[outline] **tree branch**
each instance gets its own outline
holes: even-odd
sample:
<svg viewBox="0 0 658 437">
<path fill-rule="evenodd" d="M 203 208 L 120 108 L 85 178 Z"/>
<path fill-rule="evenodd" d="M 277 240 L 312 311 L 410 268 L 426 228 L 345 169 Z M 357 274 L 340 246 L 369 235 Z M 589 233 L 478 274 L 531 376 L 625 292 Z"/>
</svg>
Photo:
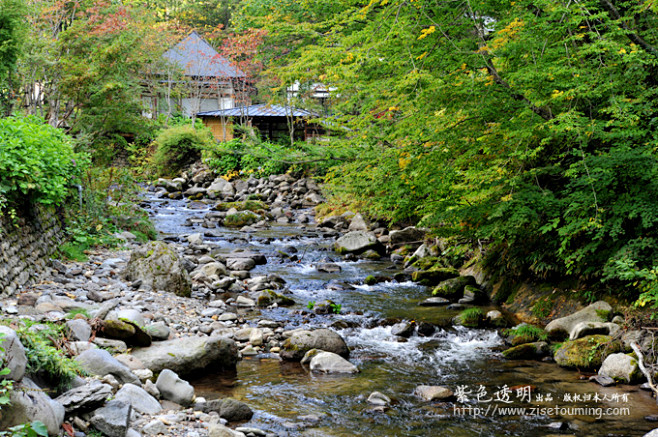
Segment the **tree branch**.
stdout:
<svg viewBox="0 0 658 437">
<path fill-rule="evenodd" d="M 658 57 L 658 49 L 657 49 L 631 30 L 624 22 L 619 12 L 610 0 L 600 0 L 606 10 L 609 12 L 613 19 L 620 21 L 620 26 L 625 30 L 629 32 L 627 35 L 630 40 L 641 47 L 646 51 L 654 56 Z"/>
</svg>

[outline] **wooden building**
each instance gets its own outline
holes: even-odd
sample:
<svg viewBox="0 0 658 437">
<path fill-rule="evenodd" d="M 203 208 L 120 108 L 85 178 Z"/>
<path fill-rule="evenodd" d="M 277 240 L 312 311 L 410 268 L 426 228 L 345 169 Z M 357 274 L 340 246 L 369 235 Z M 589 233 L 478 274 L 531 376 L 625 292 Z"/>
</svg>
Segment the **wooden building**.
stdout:
<svg viewBox="0 0 658 437">
<path fill-rule="evenodd" d="M 197 115 L 212 132 L 215 139 L 221 142 L 233 139 L 233 125 L 238 124 L 245 124 L 256 129 L 264 140 L 276 141 L 290 141 L 291 129 L 291 123 L 294 128 L 293 134 L 296 141 L 320 141 L 326 137 L 326 132 L 321 126 L 307 122 L 309 119 L 318 118 L 317 114 L 306 110 L 267 104 L 258 104 L 249 106 L 200 112 Z"/>
</svg>

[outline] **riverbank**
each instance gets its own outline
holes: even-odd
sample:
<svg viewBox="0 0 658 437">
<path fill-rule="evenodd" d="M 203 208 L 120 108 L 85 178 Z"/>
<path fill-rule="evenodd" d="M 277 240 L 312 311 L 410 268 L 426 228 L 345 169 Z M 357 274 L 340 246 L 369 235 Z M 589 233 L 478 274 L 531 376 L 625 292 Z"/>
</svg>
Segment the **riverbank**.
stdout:
<svg viewBox="0 0 658 437">
<path fill-rule="evenodd" d="M 505 341 L 492 327 L 453 327 L 453 319 L 474 302 L 457 301 L 471 296 L 463 295 L 447 306 L 422 306 L 436 286 L 424 286 L 410 280 L 412 271 L 405 271 L 403 255 L 394 251 L 408 244 L 419 250 L 418 236 L 411 230 L 399 235 L 370 226 L 356 216 L 348 215 L 314 224 L 311 204 L 321 200 L 313 182 L 292 180 L 285 177 L 225 184 L 216 180 L 185 188 L 198 174 L 180 181 L 159 182 L 163 189 L 153 192 L 142 205 L 149 210 L 174 261 L 165 271 L 181 273 L 176 281 L 167 273 L 164 283 L 142 268 L 137 277 L 125 277 L 133 254 L 142 252 L 142 259 L 153 258 L 158 246 L 139 244 L 126 234 L 125 251 L 92 253 L 87 263 L 54 263 L 50 279 L 3 303 L 4 313 L 14 319 L 63 322 L 72 311 L 90 327 L 91 342 L 83 338 L 69 346 L 77 353 L 99 346 L 114 348 L 115 358 L 139 379 L 131 382 L 159 400 L 161 411 L 141 410 L 128 421 L 135 432 L 182 436 L 229 435 L 220 425 L 225 419 L 232 428 L 249 418 L 244 434 L 297 435 L 424 435 L 437 431 L 469 436 L 485 427 L 487 435 L 504 435 L 503 427 L 527 435 L 550 435 L 560 429 L 574 435 L 602 435 L 604 429 L 625 433 L 629 419 L 636 425 L 632 435 L 642 435 L 653 427 L 643 417 L 658 414 L 650 395 L 634 386 L 600 387 L 550 363 L 531 360 L 507 361 L 499 354 Z M 481 384 L 492 396 L 503 387 L 533 386 L 534 406 L 537 394 L 553 394 L 554 400 L 565 406 L 628 407 L 630 414 L 610 415 L 599 421 L 590 414 L 522 415 L 470 416 L 459 408 L 475 404 L 457 399 L 458 386 L 477 391 Z M 202 369 L 189 372 L 196 359 L 170 363 L 185 380 L 192 382 L 197 398 L 186 398 L 187 408 L 172 404 L 156 383 L 162 359 L 180 354 L 186 343 L 220 338 L 227 338 L 225 355 Z M 300 365 L 299 358 L 282 360 L 285 351 L 296 352 L 288 340 L 303 330 L 316 330 L 330 327 L 351 351 L 346 354 L 339 339 L 332 343 L 360 372 L 356 374 L 327 374 L 310 371 L 314 364 Z M 97 408 L 87 413 L 71 413 L 67 419 L 78 431 L 93 423 Z M 599 404 L 581 399 L 594 393 L 628 400 L 623 404 L 608 400 Z M 444 386 L 450 391 L 424 398 L 419 386 Z M 100 314 L 103 321 L 113 321 L 115 339 L 103 340 L 111 331 L 92 322 Z M 174 345 L 154 361 L 144 351 L 165 345 Z M 114 394 L 124 380 L 98 375 Z M 137 348 L 141 327 L 154 346 Z M 565 401 L 564 394 L 580 394 L 581 402 Z M 367 402 L 373 392 L 381 392 L 380 402 Z M 226 406 L 212 400 L 233 398 Z M 156 273 L 160 260 L 150 259 Z M 485 304 L 483 314 L 496 309 Z"/>
</svg>

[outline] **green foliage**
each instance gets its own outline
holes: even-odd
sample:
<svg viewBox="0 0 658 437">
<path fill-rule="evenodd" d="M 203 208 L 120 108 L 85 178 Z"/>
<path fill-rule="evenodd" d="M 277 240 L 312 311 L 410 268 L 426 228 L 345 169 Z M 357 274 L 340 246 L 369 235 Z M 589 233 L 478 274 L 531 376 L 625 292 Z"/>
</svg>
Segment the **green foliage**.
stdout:
<svg viewBox="0 0 658 437">
<path fill-rule="evenodd" d="M 2 406 L 8 405 L 10 402 L 10 395 L 13 388 L 13 381 L 6 379 L 2 379 L 0 382 L 0 411 L 2 408 Z M 9 368 L 5 367 L 0 370 L 0 376 L 8 375 L 11 371 Z M 0 347 L 0 353 L 4 353 L 5 349 L 2 347 Z M 0 334 L 0 340 L 4 339 L 4 334 Z"/>
<path fill-rule="evenodd" d="M 658 39 L 653 31 L 658 23 L 657 10 L 645 8 L 642 2 L 609 2 L 491 1 L 449 2 L 389 0 L 358 3 L 345 1 L 302 4 L 285 0 L 247 0 L 235 19 L 238 26 L 267 28 L 268 35 L 262 51 L 273 89 L 282 90 L 297 79 L 303 84 L 320 82 L 333 89 L 331 123 L 349 133 L 328 146 L 352 150 L 359 159 L 337 167 L 328 174 L 328 190 L 341 201 L 362 202 L 371 217 L 432 227 L 439 236 L 457 236 L 484 247 L 483 254 L 492 272 L 544 280 L 572 278 L 599 288 L 632 289 L 633 281 L 619 263 L 632 264 L 639 281 L 658 265 L 658 178 L 655 77 L 658 70 Z"/>
<path fill-rule="evenodd" d="M 341 304 L 336 304 L 332 302 L 329 304 L 331 312 L 335 314 L 340 314 L 342 306 Z"/>
<path fill-rule="evenodd" d="M 549 316 L 553 308 L 554 304 L 553 300 L 550 296 L 548 297 L 539 298 L 531 308 L 531 311 L 533 315 L 539 318 L 545 318 Z"/>
<path fill-rule="evenodd" d="M 309 310 L 313 310 L 313 309 L 315 305 L 315 301 L 310 301 L 307 303 L 307 307 Z"/>
<path fill-rule="evenodd" d="M 34 422 L 19 425 L 11 427 L 6 431 L 0 431 L 0 437 L 48 437 L 48 433 L 47 428 L 41 421 L 32 421 Z"/>
<path fill-rule="evenodd" d="M 64 340 L 63 326 L 53 324 L 39 324 L 29 323 L 17 328 L 16 331 L 25 349 L 28 362 L 27 367 L 28 372 L 41 375 L 50 383 L 57 387 L 61 391 L 66 390 L 75 377 L 84 373 L 75 361 L 67 357 L 57 346 L 61 345 Z"/>
<path fill-rule="evenodd" d="M 49 205 L 62 203 L 72 186 L 78 180 L 81 170 L 85 165 L 84 156 L 74 152 L 71 138 L 67 136 L 60 130 L 56 129 L 33 117 L 8 117 L 0 120 L 0 192 L 0 210 L 8 204 L 19 205 L 28 203 Z"/>
<path fill-rule="evenodd" d="M 529 341 L 525 342 L 544 341 L 548 340 L 548 335 L 543 329 L 536 326 L 527 324 L 524 324 L 517 327 L 510 329 L 504 331 L 505 335 L 509 335 L 515 337 L 521 337 Z"/>
<path fill-rule="evenodd" d="M 13 74 L 22 48 L 23 37 L 26 30 L 25 14 L 26 9 L 24 0 L 0 0 L 0 109 L 8 109 L 11 105 L 8 94 L 9 77 Z"/>
<path fill-rule="evenodd" d="M 460 322 L 463 326 L 476 328 L 480 326 L 483 321 L 485 317 L 484 313 L 481 309 L 477 307 L 473 307 L 464 310 L 457 316 Z"/>
<path fill-rule="evenodd" d="M 171 127 L 160 132 L 155 141 L 157 147 L 153 159 L 156 170 L 159 175 L 163 175 L 170 176 L 179 174 L 185 167 L 190 165 L 201 158 L 201 151 L 206 148 L 210 147 L 213 141 L 210 131 L 204 128 L 200 129 L 196 129 L 189 125 Z"/>
</svg>

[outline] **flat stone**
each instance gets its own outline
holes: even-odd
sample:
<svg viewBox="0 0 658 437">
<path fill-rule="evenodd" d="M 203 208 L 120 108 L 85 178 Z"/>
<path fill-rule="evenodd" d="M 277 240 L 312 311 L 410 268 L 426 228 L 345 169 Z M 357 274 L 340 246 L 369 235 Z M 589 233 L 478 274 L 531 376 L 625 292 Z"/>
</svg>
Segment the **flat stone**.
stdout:
<svg viewBox="0 0 658 437">
<path fill-rule="evenodd" d="M 131 384 L 125 384 L 115 395 L 115 399 L 123 402 L 132 406 L 133 409 L 141 413 L 153 415 L 162 411 L 162 407 L 158 401 L 141 387 Z"/>
<path fill-rule="evenodd" d="M 450 300 L 440 297 L 430 297 L 432 298 L 428 298 L 418 304 L 421 306 L 445 306 L 450 304 Z"/>
<path fill-rule="evenodd" d="M 75 359 L 83 369 L 92 374 L 100 376 L 112 375 L 124 383 L 140 384 L 139 378 L 131 372 L 129 368 L 110 355 L 110 353 L 102 349 L 92 349 L 84 352 Z"/>
<path fill-rule="evenodd" d="M 103 407 L 95 411 L 90 421 L 94 427 L 108 437 L 126 437 L 130 422 L 132 407 L 129 405 L 117 400 L 112 400 Z"/>
<path fill-rule="evenodd" d="M 112 388 L 109 384 L 104 384 L 97 380 L 93 379 L 86 384 L 80 387 L 73 388 L 54 399 L 63 406 L 68 414 L 80 411 L 88 411 L 103 405 L 108 398 L 112 395 Z"/>
<path fill-rule="evenodd" d="M 422 399 L 426 401 L 447 400 L 453 398 L 454 394 L 452 390 L 446 387 L 440 386 L 433 386 L 421 385 L 416 388 L 414 394 Z"/>
</svg>

